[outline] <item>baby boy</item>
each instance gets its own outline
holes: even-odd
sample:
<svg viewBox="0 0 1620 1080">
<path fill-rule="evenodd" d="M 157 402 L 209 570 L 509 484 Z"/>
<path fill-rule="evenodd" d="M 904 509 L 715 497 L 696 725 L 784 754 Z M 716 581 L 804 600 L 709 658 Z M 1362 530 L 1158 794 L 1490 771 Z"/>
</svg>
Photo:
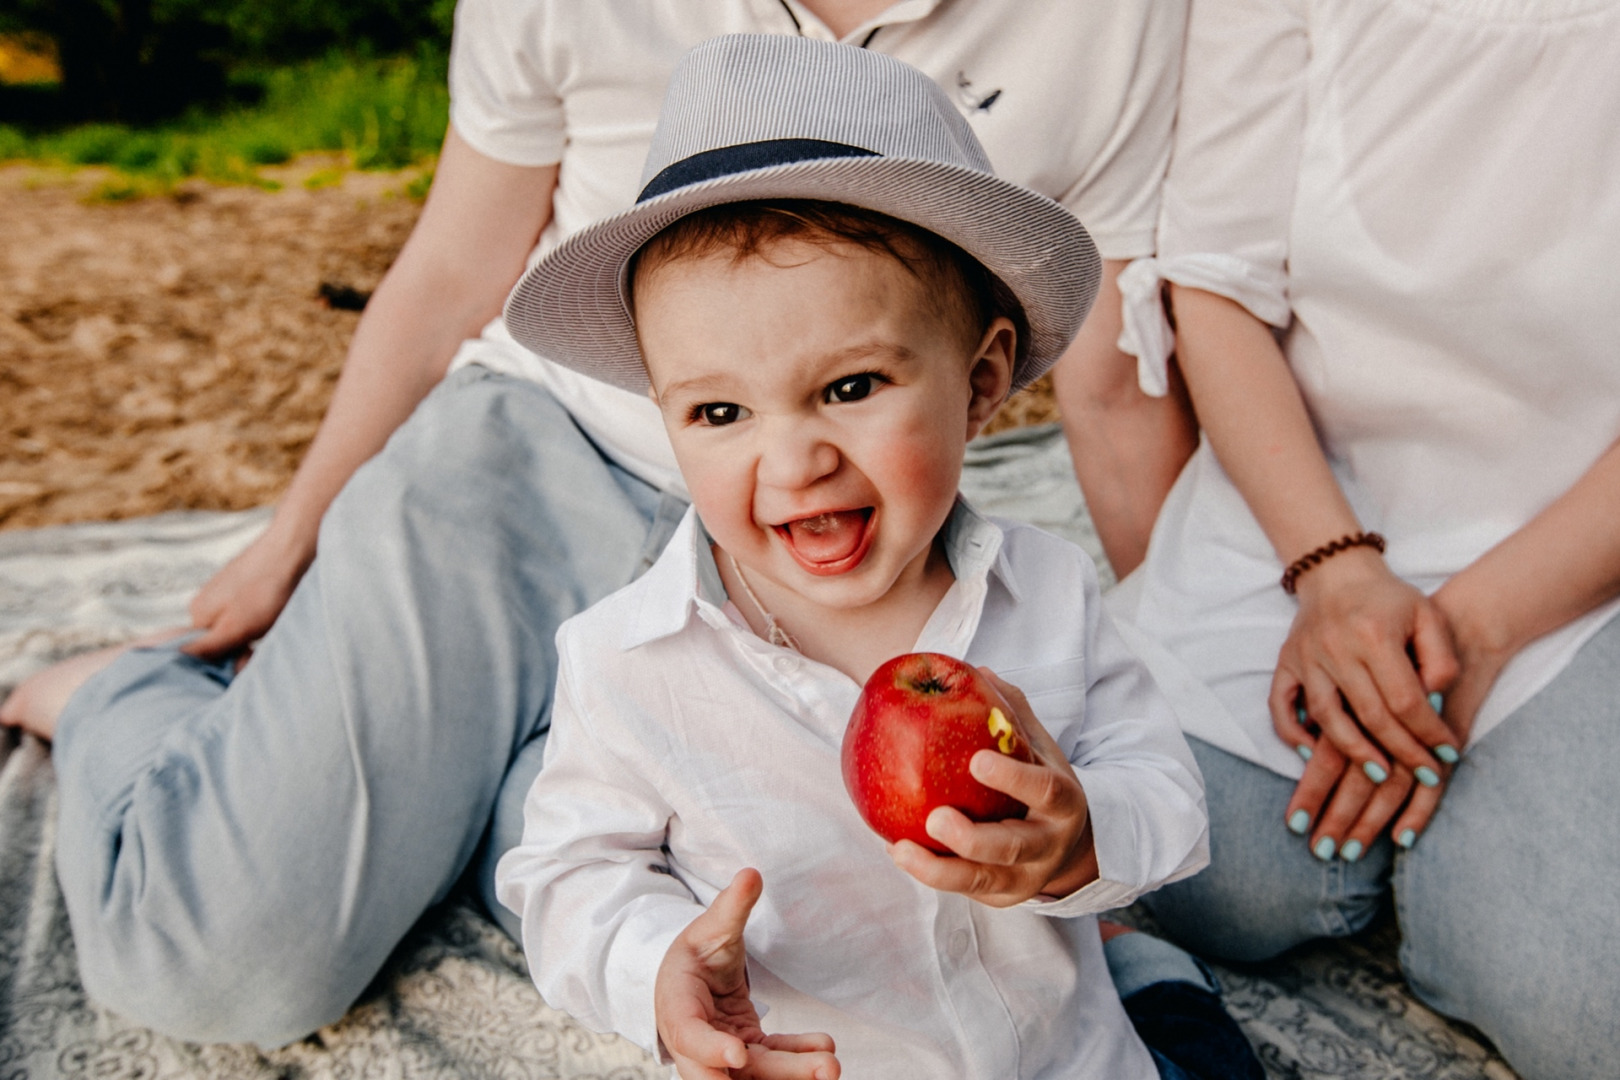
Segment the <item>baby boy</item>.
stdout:
<svg viewBox="0 0 1620 1080">
<path fill-rule="evenodd" d="M 637 582 L 567 623 L 559 633 L 559 680 L 544 770 L 527 798 L 525 841 L 500 862 L 500 899 L 522 916 L 524 945 L 543 996 L 595 1029 L 616 1031 L 672 1062 L 683 1077 L 1108 1077 L 1259 1075 L 1245 1044 L 1213 1005 L 1229 1059 L 1205 1047 L 1191 1072 L 1144 1047 L 1110 978 L 1095 915 L 1199 869 L 1208 858 L 1201 784 L 1172 714 L 1102 614 L 1094 568 L 1080 550 L 1036 530 L 983 518 L 957 496 L 965 446 L 1011 391 L 1045 372 L 1072 339 L 1096 289 L 1098 260 L 1083 227 L 1056 204 L 995 178 L 963 118 L 927 77 L 881 54 L 797 38 L 734 36 L 699 46 L 675 73 L 636 208 L 574 236 L 531 270 L 508 301 L 507 325 L 529 347 L 611 383 L 647 390 L 660 409 L 693 504 L 660 560 Z M 972 775 L 1029 806 L 1024 819 L 978 824 L 948 806 L 932 811 L 927 831 L 955 856 L 882 841 L 864 826 L 840 782 L 840 738 L 863 681 L 887 658 L 910 651 L 945 652 L 986 668 L 1037 750 L 1034 764 L 981 751 Z"/>
</svg>

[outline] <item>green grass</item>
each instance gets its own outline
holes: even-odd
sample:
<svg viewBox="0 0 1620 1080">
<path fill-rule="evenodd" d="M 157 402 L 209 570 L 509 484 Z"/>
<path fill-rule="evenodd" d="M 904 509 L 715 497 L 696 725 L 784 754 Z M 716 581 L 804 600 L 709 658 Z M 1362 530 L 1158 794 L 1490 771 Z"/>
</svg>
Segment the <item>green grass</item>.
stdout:
<svg viewBox="0 0 1620 1080">
<path fill-rule="evenodd" d="M 440 147 L 447 125 L 448 102 L 443 56 L 426 53 L 418 56 L 377 59 L 336 55 L 300 65 L 238 72 L 234 80 L 259 94 L 258 104 L 219 111 L 194 110 L 182 119 L 144 130 L 113 124 L 87 124 L 49 132 L 28 132 L 0 124 L 0 161 L 27 160 L 66 166 L 96 165 L 112 167 L 121 174 L 100 197 L 118 199 L 167 188 L 186 177 L 276 187 L 258 172 L 308 151 L 343 152 L 354 169 L 391 170 L 430 160 Z"/>
</svg>

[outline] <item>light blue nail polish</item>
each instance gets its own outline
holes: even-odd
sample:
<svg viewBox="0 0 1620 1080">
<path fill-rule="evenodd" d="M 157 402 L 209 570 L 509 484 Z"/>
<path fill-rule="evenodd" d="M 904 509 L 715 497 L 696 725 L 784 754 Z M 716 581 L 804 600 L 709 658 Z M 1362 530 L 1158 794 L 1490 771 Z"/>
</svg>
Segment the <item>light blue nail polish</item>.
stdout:
<svg viewBox="0 0 1620 1080">
<path fill-rule="evenodd" d="M 1363 852 L 1363 845 L 1358 841 L 1353 839 L 1346 842 L 1339 850 L 1339 855 L 1342 860 L 1348 863 L 1354 863 L 1360 858 Z"/>
<path fill-rule="evenodd" d="M 1316 844 L 1312 850 L 1315 857 L 1324 862 L 1331 861 L 1335 853 L 1337 845 L 1334 839 L 1330 837 L 1323 837 Z"/>
<path fill-rule="evenodd" d="M 1420 784 L 1426 787 L 1432 788 L 1437 786 L 1439 782 L 1439 777 L 1434 771 L 1426 766 L 1421 766 L 1414 770 L 1414 775 Z"/>
<path fill-rule="evenodd" d="M 1312 759 L 1313 751 L 1310 746 L 1301 744 L 1296 747 L 1297 754 L 1307 763 Z"/>
<path fill-rule="evenodd" d="M 1366 775 L 1376 784 L 1381 784 L 1388 779 L 1388 774 L 1386 770 L 1375 762 L 1369 761 L 1364 763 L 1363 769 Z"/>
<path fill-rule="evenodd" d="M 1396 839 L 1396 843 L 1404 849 L 1411 849 L 1415 843 L 1417 836 L 1413 829 L 1409 828 L 1403 830 Z"/>
<path fill-rule="evenodd" d="M 1443 710 L 1444 698 L 1440 691 L 1435 691 L 1428 694 L 1428 702 L 1435 713 L 1439 713 Z"/>
<path fill-rule="evenodd" d="M 1308 831 L 1310 823 L 1309 813 L 1303 809 L 1297 809 L 1290 816 L 1287 823 L 1288 829 L 1298 835 L 1303 835 Z"/>
<path fill-rule="evenodd" d="M 1310 719 L 1305 705 L 1301 703 L 1296 705 L 1296 709 L 1295 713 L 1297 722 L 1302 726 L 1306 725 Z"/>
<path fill-rule="evenodd" d="M 1460 755 L 1457 749 L 1449 744 L 1442 744 L 1433 748 L 1433 752 L 1436 758 L 1446 764 L 1456 764 L 1460 759 Z"/>
</svg>

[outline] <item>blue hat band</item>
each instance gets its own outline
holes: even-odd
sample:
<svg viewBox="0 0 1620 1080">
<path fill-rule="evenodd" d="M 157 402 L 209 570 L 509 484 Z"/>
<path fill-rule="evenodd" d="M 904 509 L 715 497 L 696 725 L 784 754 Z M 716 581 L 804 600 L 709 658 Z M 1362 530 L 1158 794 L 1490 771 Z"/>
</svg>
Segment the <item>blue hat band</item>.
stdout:
<svg viewBox="0 0 1620 1080">
<path fill-rule="evenodd" d="M 856 157 L 882 156 L 871 150 L 847 144 L 811 138 L 783 138 L 744 143 L 701 152 L 672 163 L 654 176 L 636 198 L 638 204 L 678 189 L 740 173 L 813 160 Z"/>
</svg>

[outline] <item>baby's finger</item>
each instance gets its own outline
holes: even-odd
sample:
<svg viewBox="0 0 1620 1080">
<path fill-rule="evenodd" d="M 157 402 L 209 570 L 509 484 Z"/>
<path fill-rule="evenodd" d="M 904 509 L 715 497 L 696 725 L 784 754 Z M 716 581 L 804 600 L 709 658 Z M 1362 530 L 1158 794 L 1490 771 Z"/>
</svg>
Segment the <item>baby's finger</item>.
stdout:
<svg viewBox="0 0 1620 1080">
<path fill-rule="evenodd" d="M 1397 764 L 1391 777 L 1384 784 L 1378 785 L 1360 815 L 1347 831 L 1339 849 L 1340 858 L 1353 863 L 1369 849 L 1406 802 L 1415 786 L 1411 773 L 1403 766 Z"/>
<path fill-rule="evenodd" d="M 990 681 L 1012 712 L 1019 731 L 1029 743 L 1037 759 L 1053 765 L 1067 764 L 1067 757 L 1036 715 L 1022 690 L 1002 679 L 986 666 L 976 669 Z"/>
<path fill-rule="evenodd" d="M 1013 894 L 1014 872 L 1008 868 L 991 866 L 960 858 L 943 858 L 909 840 L 902 840 L 890 847 L 890 856 L 897 866 L 922 884 L 939 891 L 959 893 L 993 906 L 1010 906 L 1020 899 Z"/>
<path fill-rule="evenodd" d="M 840 1064 L 831 1051 L 814 1050 L 805 1052 L 783 1049 L 769 1045 L 749 1044 L 748 1049 L 748 1064 L 740 1073 L 749 1080 L 836 1080 L 841 1072 Z"/>
<path fill-rule="evenodd" d="M 985 786 L 1008 795 L 1024 804 L 1033 816 L 1048 818 L 1074 816 L 1084 811 L 1084 797 L 1070 764 L 1065 759 L 1056 764 L 1046 760 L 1035 763 L 1022 762 L 992 750 L 979 750 L 969 761 L 970 775 Z"/>
<path fill-rule="evenodd" d="M 1348 766 L 1348 762 L 1332 743 L 1326 740 L 1320 740 L 1312 757 L 1307 763 L 1304 775 L 1296 787 L 1285 814 L 1285 822 L 1289 830 L 1300 836 L 1308 834 L 1342 775 Z"/>
<path fill-rule="evenodd" d="M 1323 672 L 1318 671 L 1306 677 L 1306 695 L 1309 718 L 1319 726 L 1324 737 L 1333 743 L 1343 755 L 1362 769 L 1374 783 L 1388 776 L 1388 759 L 1368 738 L 1358 721 L 1347 709 L 1345 698 L 1341 697 L 1340 684 Z"/>
<path fill-rule="evenodd" d="M 1413 793 L 1405 808 L 1390 827 L 1390 835 L 1398 847 L 1409 850 L 1416 844 L 1432 818 L 1446 789 L 1443 783 L 1435 788 L 1419 787 Z"/>
<path fill-rule="evenodd" d="M 1047 829 L 1023 819 L 1008 819 L 997 822 L 974 822 L 954 807 L 940 806 L 931 811 L 926 823 L 927 834 L 961 857 L 976 862 L 1001 866 L 1010 866 L 1025 861 L 1042 857 L 1050 847 Z"/>
<path fill-rule="evenodd" d="M 743 1068 L 748 1064 L 750 1055 L 747 1047 L 739 1037 L 717 1029 L 700 1015 L 690 1015 L 667 1019 L 659 1024 L 660 1034 L 682 1077 L 729 1080 L 729 1070 Z"/>
<path fill-rule="evenodd" d="M 1368 778 L 1362 770 L 1352 767 L 1344 771 L 1331 799 L 1322 814 L 1311 840 L 1311 853 L 1322 861 L 1330 861 L 1338 855 L 1341 845 L 1378 785 Z M 1360 852 L 1353 852 L 1358 858 Z"/>
<path fill-rule="evenodd" d="M 836 1045 L 832 1035 L 825 1033 L 777 1033 L 766 1035 L 762 1041 L 763 1045 L 772 1049 L 798 1053 L 822 1052 L 831 1054 L 836 1052 Z"/>
</svg>

